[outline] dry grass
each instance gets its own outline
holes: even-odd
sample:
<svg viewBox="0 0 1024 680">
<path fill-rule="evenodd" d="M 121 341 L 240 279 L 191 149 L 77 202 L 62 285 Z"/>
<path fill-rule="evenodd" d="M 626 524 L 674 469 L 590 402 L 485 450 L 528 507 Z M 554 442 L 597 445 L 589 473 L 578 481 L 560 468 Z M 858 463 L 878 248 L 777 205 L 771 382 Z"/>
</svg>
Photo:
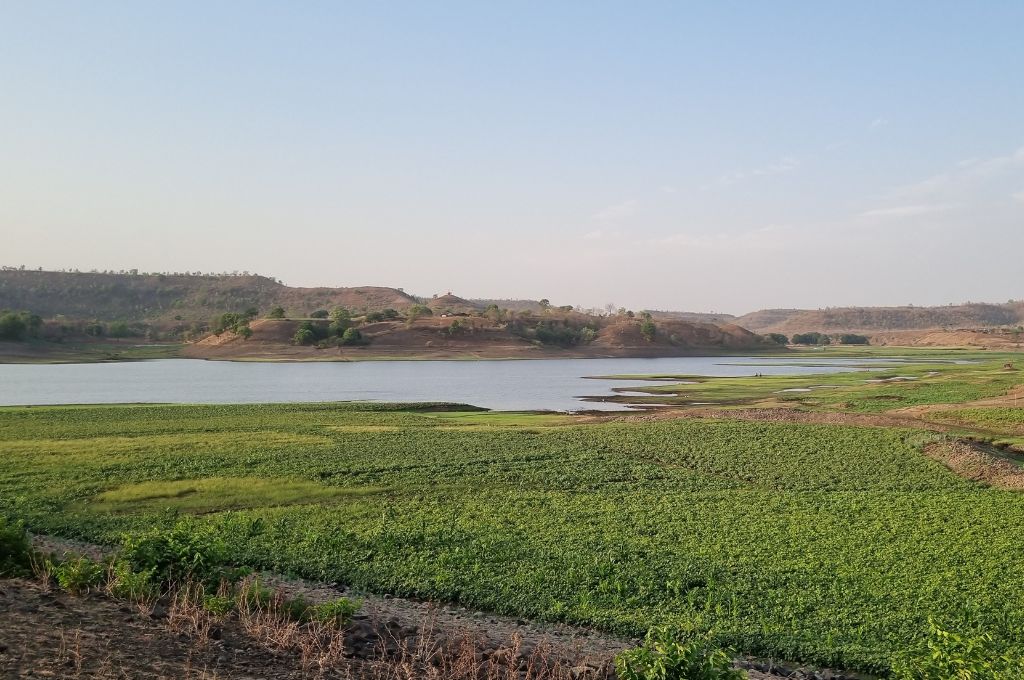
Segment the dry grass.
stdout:
<svg viewBox="0 0 1024 680">
<path fill-rule="evenodd" d="M 425 615 L 414 632 L 393 630 L 385 626 L 349 630 L 340 627 L 333 621 L 297 621 L 282 590 L 269 590 L 254 579 L 246 579 L 236 588 L 237 606 L 231 614 L 216 616 L 203 606 L 205 594 L 202 584 L 189 583 L 176 588 L 168 597 L 166 625 L 173 632 L 187 636 L 201 647 L 208 644 L 214 627 L 235 625 L 255 644 L 275 655 L 293 658 L 307 678 L 363 678 L 371 680 L 572 680 L 613 677 L 610 659 L 594 663 L 579 659 L 577 652 L 542 643 L 527 649 L 518 635 L 499 646 L 467 632 L 453 632 L 439 629 L 433 616 Z"/>
<path fill-rule="evenodd" d="M 931 444 L 925 447 L 924 451 L 927 456 L 944 464 L 951 470 L 962 477 L 999 489 L 1014 490 L 1024 490 L 1024 467 L 1011 460 L 1000 458 L 963 441 L 950 441 Z"/>
</svg>

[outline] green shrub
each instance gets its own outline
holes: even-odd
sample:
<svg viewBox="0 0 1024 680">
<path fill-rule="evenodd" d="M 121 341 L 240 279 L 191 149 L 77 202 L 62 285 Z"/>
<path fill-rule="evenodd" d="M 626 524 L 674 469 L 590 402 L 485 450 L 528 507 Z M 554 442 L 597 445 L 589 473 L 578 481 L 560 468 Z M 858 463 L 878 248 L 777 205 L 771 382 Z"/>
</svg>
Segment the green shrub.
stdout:
<svg viewBox="0 0 1024 680">
<path fill-rule="evenodd" d="M 334 622 L 339 628 L 349 623 L 355 613 L 359 608 L 360 604 L 347 598 L 342 597 L 331 601 L 321 603 L 308 608 L 304 617 L 324 623 Z"/>
<path fill-rule="evenodd" d="M 970 636 L 953 633 L 943 629 L 930 619 L 927 649 L 922 653 L 897 660 L 893 665 L 894 680 L 936 680 L 940 679 L 973 680 L 1015 680 L 1024 677 L 1024 651 L 1017 649 L 1000 649 L 990 634 Z"/>
<path fill-rule="evenodd" d="M 157 583 L 165 587 L 172 584 L 179 584 L 191 579 L 215 586 L 224 574 L 222 566 L 226 560 L 226 552 L 222 542 L 209 527 L 189 518 L 180 520 L 170 529 L 153 529 L 139 535 L 125 537 L 120 556 L 136 571 L 152 570 Z"/>
<path fill-rule="evenodd" d="M 350 346 L 367 344 L 362 335 L 356 328 L 348 328 L 343 333 L 340 341 L 342 345 L 350 345 Z"/>
<path fill-rule="evenodd" d="M 315 334 L 308 328 L 299 328 L 293 336 L 293 343 L 297 345 L 310 345 L 314 343 L 316 339 Z"/>
<path fill-rule="evenodd" d="M 47 568 L 61 588 L 73 594 L 81 594 L 98 587 L 103 583 L 105 572 L 104 566 L 86 557 L 77 557 L 57 563 L 47 560 Z"/>
<path fill-rule="evenodd" d="M 741 680 L 746 677 L 745 672 L 731 667 L 731 653 L 713 645 L 710 633 L 698 634 L 691 630 L 667 627 L 658 627 L 649 631 L 642 646 L 620 653 L 614 661 L 619 680 Z"/>
<path fill-rule="evenodd" d="M 140 602 L 147 601 L 156 597 L 159 593 L 159 588 L 154 578 L 155 568 L 135 570 L 129 562 L 122 559 L 114 563 L 109 569 L 107 589 L 110 594 L 115 597 Z"/>
<path fill-rule="evenodd" d="M 224 616 L 233 611 L 236 605 L 236 601 L 233 597 L 222 595 L 208 595 L 203 597 L 203 608 L 210 613 L 216 616 Z"/>
<path fill-rule="evenodd" d="M 271 606 L 275 602 L 276 592 L 255 580 L 242 586 L 238 599 L 238 606 L 247 611 L 254 611 L 258 609 L 265 609 Z"/>
<path fill-rule="evenodd" d="M 0 576 L 26 576 L 30 571 L 34 553 L 24 523 L 20 521 L 11 523 L 5 518 L 0 515 Z"/>
</svg>

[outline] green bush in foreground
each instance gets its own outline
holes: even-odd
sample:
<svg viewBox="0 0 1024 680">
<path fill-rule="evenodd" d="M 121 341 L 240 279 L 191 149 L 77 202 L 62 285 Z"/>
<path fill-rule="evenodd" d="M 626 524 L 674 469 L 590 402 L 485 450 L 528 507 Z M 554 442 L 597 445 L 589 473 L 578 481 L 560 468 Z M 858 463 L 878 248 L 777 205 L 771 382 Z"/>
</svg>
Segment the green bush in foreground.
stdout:
<svg viewBox="0 0 1024 680">
<path fill-rule="evenodd" d="M 0 515 L 0 576 L 25 576 L 30 572 L 33 554 L 30 541 L 23 522 L 8 522 L 4 517 Z"/>
<path fill-rule="evenodd" d="M 710 633 L 699 634 L 690 630 L 667 627 L 657 627 L 649 631 L 642 646 L 622 652 L 614 661 L 619 680 L 742 680 L 747 677 L 745 672 L 732 667 L 732 653 L 714 646 Z"/>
<path fill-rule="evenodd" d="M 234 597 L 221 595 L 209 595 L 203 597 L 203 608 L 207 611 L 216 616 L 225 616 L 234 610 L 236 605 L 236 601 Z"/>
<path fill-rule="evenodd" d="M 104 582 L 105 570 L 102 565 L 86 557 L 78 557 L 58 563 L 47 560 L 46 565 L 47 570 L 53 577 L 61 588 L 73 594 L 82 594 L 99 587 Z"/>
<path fill-rule="evenodd" d="M 118 560 L 111 565 L 108 575 L 108 592 L 114 597 L 139 602 L 151 600 L 159 595 L 159 587 L 154 578 L 155 568 L 135 570 L 129 562 L 122 560 Z"/>
<path fill-rule="evenodd" d="M 934 621 L 930 620 L 926 654 L 903 659 L 894 663 L 894 680 L 1018 680 L 1024 676 L 1024 654 L 1019 650 L 1007 650 L 999 648 L 990 634 L 971 636 L 957 634 L 940 628 Z"/>
<path fill-rule="evenodd" d="M 345 625 L 351 621 L 352 617 L 359 608 L 359 603 L 346 598 L 340 598 L 312 606 L 307 610 L 306 617 L 323 623 L 333 623 L 339 626 Z"/>
<path fill-rule="evenodd" d="M 184 583 L 189 580 L 196 580 L 215 587 L 224 575 L 224 566 L 227 556 L 222 542 L 209 526 L 188 518 L 179 521 L 170 529 L 153 529 L 141 534 L 124 538 L 121 556 L 134 570 L 141 572 L 149 571 L 161 586 Z"/>
</svg>

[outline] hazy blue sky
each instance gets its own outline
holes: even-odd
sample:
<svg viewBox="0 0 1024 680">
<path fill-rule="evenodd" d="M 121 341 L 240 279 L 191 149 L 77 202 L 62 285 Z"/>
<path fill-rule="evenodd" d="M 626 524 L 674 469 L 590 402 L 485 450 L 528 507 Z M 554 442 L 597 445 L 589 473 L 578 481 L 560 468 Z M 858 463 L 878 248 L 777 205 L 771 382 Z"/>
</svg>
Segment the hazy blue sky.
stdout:
<svg viewBox="0 0 1024 680">
<path fill-rule="evenodd" d="M 1002 301 L 1024 295 L 1024 2 L 510 2 L 320 3 L 52 2 L 0 1 L 0 263 L 45 268 L 260 271 L 294 285 L 390 285 L 426 295 L 444 290 L 479 297 L 547 297 L 556 303 L 746 312 L 761 307 Z"/>
</svg>

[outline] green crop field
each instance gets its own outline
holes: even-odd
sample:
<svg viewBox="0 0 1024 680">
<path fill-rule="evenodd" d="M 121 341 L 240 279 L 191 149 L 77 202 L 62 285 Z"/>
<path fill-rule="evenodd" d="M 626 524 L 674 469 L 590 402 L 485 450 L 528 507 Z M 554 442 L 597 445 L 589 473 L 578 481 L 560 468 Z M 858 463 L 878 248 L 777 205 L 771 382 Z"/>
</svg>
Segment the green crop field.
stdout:
<svg viewBox="0 0 1024 680">
<path fill-rule="evenodd" d="M 543 414 L 490 413 L 369 404 L 310 404 L 302 405 L 41 407 L 0 409 L 0 514 L 26 519 L 34 531 L 112 543 L 123 533 L 174 522 L 179 513 L 194 514 L 224 537 L 239 563 L 341 582 L 371 591 L 446 600 L 501 613 L 586 624 L 625 634 L 639 634 L 655 623 L 691 622 L 744 652 L 853 668 L 884 670 L 894 654 L 921 645 L 931 616 L 954 630 L 990 632 L 1006 644 L 1024 644 L 1024 496 L 967 482 L 920 453 L 922 444 L 941 436 L 920 430 L 708 420 L 602 421 Z"/>
</svg>

